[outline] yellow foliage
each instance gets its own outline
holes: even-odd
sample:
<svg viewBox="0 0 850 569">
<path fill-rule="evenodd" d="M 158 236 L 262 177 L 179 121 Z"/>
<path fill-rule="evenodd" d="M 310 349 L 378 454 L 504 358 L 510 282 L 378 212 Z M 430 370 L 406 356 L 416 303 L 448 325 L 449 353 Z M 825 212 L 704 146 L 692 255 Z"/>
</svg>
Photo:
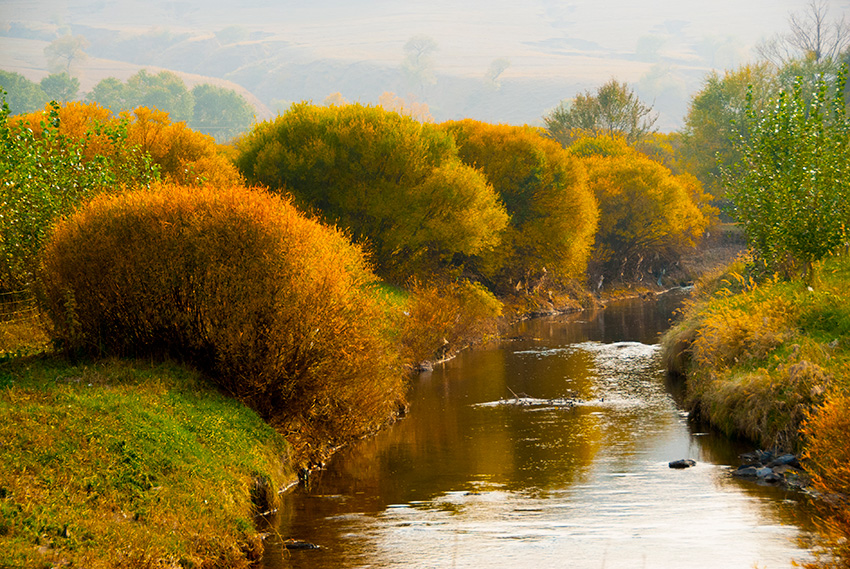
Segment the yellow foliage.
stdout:
<svg viewBox="0 0 850 569">
<path fill-rule="evenodd" d="M 60 134 L 74 138 L 86 140 L 85 152 L 87 157 L 102 156 L 116 157 L 124 154 L 126 149 L 122 146 L 138 147 L 149 154 L 165 180 L 177 183 L 194 185 L 217 184 L 229 185 L 242 183 L 242 178 L 223 149 L 216 144 L 213 137 L 191 130 L 183 122 L 171 123 L 167 112 L 140 107 L 132 113 L 124 113 L 118 117 L 112 116 L 111 111 L 94 103 L 68 102 L 59 108 Z M 45 111 L 26 114 L 10 119 L 10 124 L 24 124 L 40 137 L 42 131 L 40 123 L 48 118 L 49 106 Z M 126 124 L 127 140 L 121 142 L 122 147 L 117 147 L 112 139 L 103 132 L 103 127 L 119 128 L 122 121 Z"/>
<path fill-rule="evenodd" d="M 171 123 L 167 112 L 140 107 L 131 114 L 128 130 L 128 143 L 137 145 L 150 155 L 156 164 L 160 165 L 163 178 L 168 181 L 185 185 L 223 185 L 238 184 L 242 182 L 242 178 L 233 164 L 220 150 L 213 137 L 190 129 L 183 122 Z"/>
<path fill-rule="evenodd" d="M 744 306 L 736 306 L 732 303 L 722 303 L 702 315 L 702 324 L 693 343 L 692 352 L 696 366 L 729 366 L 749 360 L 760 360 L 792 336 L 792 323 L 796 315 L 795 307 L 781 298 L 775 298 Z"/>
<path fill-rule="evenodd" d="M 587 187 L 586 172 L 579 160 L 568 153 L 555 141 L 545 138 L 537 128 L 494 125 L 468 119 L 461 121 L 444 123 L 441 127 L 455 136 L 463 162 L 482 170 L 496 190 L 511 217 L 510 225 L 499 249 L 480 256 L 480 270 L 509 281 L 521 279 L 547 272 L 557 280 L 583 277 L 596 228 L 598 214 L 595 199 Z"/>
<path fill-rule="evenodd" d="M 320 440 L 342 439 L 369 431 L 390 418 L 405 389 L 394 351 L 386 341 L 384 312 L 366 286 L 374 280 L 359 250 L 341 233 L 304 217 L 287 201 L 264 192 L 233 186 L 199 188 L 166 184 L 153 190 L 99 197 L 55 227 L 44 256 L 44 293 L 57 338 L 70 350 L 121 355 L 164 355 L 182 358 L 210 372 L 222 387 L 243 400 L 278 428 L 308 444 L 314 435 Z"/>
<path fill-rule="evenodd" d="M 503 304 L 479 284 L 466 281 L 447 283 L 422 283 L 414 280 L 410 286 L 411 300 L 404 314 L 401 343 L 405 352 L 405 360 L 415 363 L 448 356 L 471 343 L 496 332 L 495 318 L 501 314 Z"/>
<path fill-rule="evenodd" d="M 299 207 L 315 212 L 328 222 L 346 228 L 358 242 L 364 242 L 382 278 L 397 283 L 406 282 L 413 274 L 421 276 L 436 272 L 455 272 L 466 258 L 496 246 L 509 219 L 495 192 L 480 172 L 462 163 L 452 137 L 436 127 L 379 107 L 357 105 L 322 107 L 303 103 L 292 106 L 288 112 L 275 120 L 259 124 L 239 142 L 240 155 L 236 162 L 249 180 L 292 195 Z"/>
<path fill-rule="evenodd" d="M 683 249 L 695 246 L 717 213 L 709 204 L 700 184 L 692 175 L 674 176 L 668 168 L 627 146 L 623 140 L 602 137 L 578 140 L 570 151 L 583 157 L 589 176 L 589 184 L 599 204 L 600 218 L 593 259 L 600 267 L 602 272 L 622 277 L 628 269 L 638 275 L 645 266 L 656 262 L 671 263 Z"/>
</svg>

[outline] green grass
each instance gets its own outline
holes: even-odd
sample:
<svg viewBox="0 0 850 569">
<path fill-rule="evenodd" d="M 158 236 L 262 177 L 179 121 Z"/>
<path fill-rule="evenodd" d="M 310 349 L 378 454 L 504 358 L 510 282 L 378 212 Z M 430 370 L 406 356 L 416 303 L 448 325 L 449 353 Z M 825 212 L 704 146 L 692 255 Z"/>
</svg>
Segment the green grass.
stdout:
<svg viewBox="0 0 850 569">
<path fill-rule="evenodd" d="M 678 323 L 663 339 L 671 361 L 682 361 L 675 352 L 687 345 L 688 362 L 681 371 L 686 375 L 686 404 L 690 410 L 730 435 L 744 436 L 765 447 L 784 447 L 790 450 L 801 450 L 805 443 L 800 434 L 800 427 L 810 412 L 836 393 L 850 389 L 850 257 L 845 255 L 827 258 L 816 267 L 816 278 L 811 287 L 801 280 L 756 282 L 743 276 L 743 265 L 739 263 L 724 274 L 706 279 L 697 297 Z"/>
<path fill-rule="evenodd" d="M 0 363 L 0 534 L 0 566 L 51 567 L 66 562 L 83 567 L 157 567 L 177 563 L 183 566 L 240 567 L 259 555 L 262 548 L 252 520 L 251 488 L 258 477 L 268 479 L 274 489 L 283 486 L 289 477 L 286 442 L 253 412 L 217 391 L 197 373 L 175 365 L 144 362 L 110 361 L 75 365 L 54 357 L 43 356 Z"/>
</svg>

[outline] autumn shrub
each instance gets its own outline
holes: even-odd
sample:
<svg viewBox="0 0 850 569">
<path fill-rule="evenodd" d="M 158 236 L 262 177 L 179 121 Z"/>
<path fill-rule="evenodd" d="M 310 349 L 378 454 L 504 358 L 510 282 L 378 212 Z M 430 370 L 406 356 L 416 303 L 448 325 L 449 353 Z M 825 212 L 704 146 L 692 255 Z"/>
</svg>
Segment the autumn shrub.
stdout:
<svg viewBox="0 0 850 569">
<path fill-rule="evenodd" d="M 320 106 L 303 103 L 294 105 L 277 119 L 259 124 L 239 142 L 237 164 L 248 180 L 291 195 L 298 206 L 314 212 L 327 222 L 346 228 L 358 242 L 364 242 L 378 273 L 385 279 L 402 285 L 412 275 L 426 277 L 432 273 L 457 274 L 464 258 L 496 247 L 507 221 L 507 215 L 495 192 L 481 173 L 461 162 L 456 145 L 450 136 L 436 127 L 382 108 L 356 104 Z"/>
<path fill-rule="evenodd" d="M 501 314 L 503 304 L 481 285 L 464 280 L 451 282 L 422 282 L 415 279 L 408 287 L 410 294 L 403 315 L 400 342 L 406 360 L 415 364 L 448 356 L 469 345 L 495 334 L 497 330 L 496 318 Z"/>
<path fill-rule="evenodd" d="M 56 340 L 69 351 L 99 355 L 170 356 L 193 363 L 213 375 L 220 386 L 248 404 L 307 453 L 317 440 L 340 441 L 373 429 L 390 419 L 403 395 L 404 385 L 394 348 L 388 344 L 384 311 L 368 287 L 374 278 L 357 247 L 352 246 L 344 234 L 301 215 L 288 201 L 264 192 L 240 187 L 197 188 L 166 184 L 152 190 L 98 197 L 71 217 L 57 225 L 45 250 L 43 275 L 45 303 L 54 326 Z"/>
<path fill-rule="evenodd" d="M 569 154 L 556 142 L 545 137 L 537 128 L 494 125 L 468 119 L 444 123 L 440 126 L 456 139 L 463 162 L 481 170 L 495 189 L 510 215 L 510 223 L 499 248 L 480 253 L 473 265 L 500 295 L 520 287 L 526 288 L 544 275 L 551 281 L 583 279 L 597 224 L 598 214 L 596 202 L 587 185 L 586 172 L 580 161 Z"/>
<path fill-rule="evenodd" d="M 184 122 L 172 122 L 166 112 L 139 106 L 131 114 L 125 115 L 129 121 L 128 128 L 128 141 L 150 155 L 152 160 L 159 166 L 164 180 L 185 185 L 207 185 L 217 186 L 242 183 L 242 177 L 235 166 L 227 155 L 227 150 L 216 143 L 213 137 L 188 128 Z"/>
<path fill-rule="evenodd" d="M 104 110 L 98 106 L 85 107 L 91 114 L 84 118 L 76 105 L 62 107 L 50 105 L 45 112 L 10 118 L 4 102 L 0 110 L 0 233 L 0 292 L 26 290 L 32 285 L 37 265 L 37 259 L 46 233 L 54 220 L 71 212 L 82 203 L 100 193 L 117 191 L 123 188 L 147 185 L 157 179 L 157 170 L 146 154 L 127 142 L 126 124 L 122 122 L 103 123 Z M 103 151 L 111 148 L 120 148 L 121 152 Z"/>
<path fill-rule="evenodd" d="M 682 252 L 695 246 L 707 228 L 713 223 L 716 212 L 697 179 L 687 174 L 676 176 L 668 168 L 631 148 L 621 139 L 606 137 L 578 140 L 571 149 L 577 156 L 581 156 L 589 175 L 589 185 L 599 204 L 599 226 L 592 256 L 591 272 L 610 278 L 622 280 L 641 280 L 648 274 L 654 282 L 679 259 Z"/>
<path fill-rule="evenodd" d="M 805 443 L 804 461 L 812 479 L 812 485 L 825 499 L 818 503 L 818 515 L 815 522 L 823 539 L 817 561 L 803 565 L 810 569 L 850 566 L 850 505 L 847 501 L 850 494 L 850 447 L 847 443 L 847 438 L 850 433 L 850 395 L 838 391 L 810 413 L 803 428 Z"/>
</svg>

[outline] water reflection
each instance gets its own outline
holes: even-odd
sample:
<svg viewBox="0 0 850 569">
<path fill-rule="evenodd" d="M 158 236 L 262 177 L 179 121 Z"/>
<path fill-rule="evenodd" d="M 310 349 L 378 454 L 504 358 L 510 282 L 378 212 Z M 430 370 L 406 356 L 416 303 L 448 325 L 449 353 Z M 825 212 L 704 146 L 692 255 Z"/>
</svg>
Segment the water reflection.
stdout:
<svg viewBox="0 0 850 569">
<path fill-rule="evenodd" d="M 517 326 L 512 340 L 495 348 L 469 352 L 421 377 L 414 386 L 412 416 L 385 432 L 337 455 L 329 469 L 316 475 L 310 487 L 285 496 L 287 517 L 278 521 L 281 535 L 320 544 L 319 551 L 284 551 L 271 544 L 265 560 L 266 568 L 337 567 L 669 567 L 686 564 L 699 567 L 786 567 L 807 554 L 797 542 L 800 530 L 798 495 L 731 479 L 727 471 L 741 449 L 727 439 L 706 433 L 691 434 L 665 383 L 656 343 L 678 301 L 668 299 L 658 302 L 625 302 L 599 312 L 528 321 Z M 577 399 L 576 406 L 541 404 L 527 407 L 495 403 L 513 398 L 516 393 L 539 401 Z M 682 471 L 668 469 L 667 461 L 688 457 L 698 461 L 697 467 Z"/>
</svg>

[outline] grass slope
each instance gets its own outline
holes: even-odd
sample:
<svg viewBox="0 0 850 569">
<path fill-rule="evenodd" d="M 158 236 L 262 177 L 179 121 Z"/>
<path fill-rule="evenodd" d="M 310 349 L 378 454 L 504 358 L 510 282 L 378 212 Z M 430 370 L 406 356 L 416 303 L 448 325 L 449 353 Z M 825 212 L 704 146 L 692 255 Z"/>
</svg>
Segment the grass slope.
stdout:
<svg viewBox="0 0 850 569">
<path fill-rule="evenodd" d="M 824 260 L 816 269 L 816 280 L 810 288 L 802 280 L 756 283 L 746 277 L 743 262 L 732 265 L 726 272 L 703 280 L 696 297 L 679 322 L 664 338 L 671 369 L 686 375 L 686 405 L 690 410 L 730 435 L 744 436 L 767 448 L 776 447 L 799 451 L 804 443 L 799 433 L 803 422 L 815 408 L 850 388 L 850 257 L 844 255 Z"/>
<path fill-rule="evenodd" d="M 67 564 L 83 567 L 241 567 L 258 558 L 263 549 L 252 519 L 252 493 L 257 495 L 257 480 L 265 480 L 270 488 L 280 488 L 292 474 L 285 471 L 287 450 L 285 441 L 248 408 L 219 393 L 198 374 L 175 365 L 117 361 L 74 364 L 43 356 L 0 363 L 0 514 L 0 566 L 49 567 Z"/>
</svg>

